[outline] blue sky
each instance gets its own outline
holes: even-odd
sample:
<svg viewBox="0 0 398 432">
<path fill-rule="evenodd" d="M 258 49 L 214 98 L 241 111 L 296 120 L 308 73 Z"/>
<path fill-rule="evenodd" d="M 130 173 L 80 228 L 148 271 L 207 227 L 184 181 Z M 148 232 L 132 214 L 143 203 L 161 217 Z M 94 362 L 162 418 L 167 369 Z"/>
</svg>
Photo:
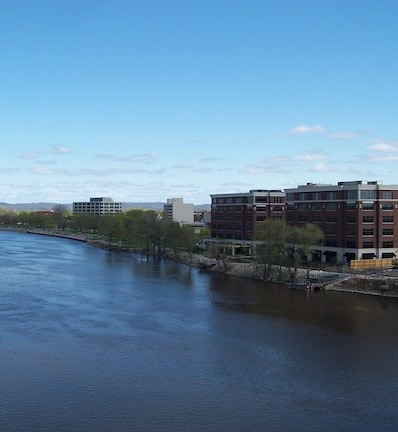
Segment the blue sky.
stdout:
<svg viewBox="0 0 398 432">
<path fill-rule="evenodd" d="M 385 184 L 398 184 L 398 124 L 397 119 L 398 89 L 398 58 L 396 51 L 398 40 L 398 1 L 224 0 L 50 0 L 0 0 L 0 141 L 2 152 L 0 167 L 0 201 L 14 203 L 43 201 L 65 203 L 86 200 L 95 196 L 109 196 L 118 201 L 164 201 L 173 197 L 183 197 L 185 202 L 200 204 L 210 202 L 210 194 L 248 191 L 252 189 L 281 189 L 309 182 L 334 183 L 351 180 L 381 180 Z"/>
</svg>

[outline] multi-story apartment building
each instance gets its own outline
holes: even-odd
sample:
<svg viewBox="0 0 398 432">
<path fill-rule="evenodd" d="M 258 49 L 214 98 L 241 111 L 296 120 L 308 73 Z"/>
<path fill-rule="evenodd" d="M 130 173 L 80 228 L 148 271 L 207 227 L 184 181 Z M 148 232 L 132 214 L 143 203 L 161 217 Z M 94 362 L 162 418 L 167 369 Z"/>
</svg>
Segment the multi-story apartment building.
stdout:
<svg viewBox="0 0 398 432">
<path fill-rule="evenodd" d="M 183 203 L 183 198 L 167 198 L 167 204 L 164 204 L 164 215 L 171 220 L 177 221 L 181 224 L 185 224 L 192 225 L 194 224 L 194 204 Z"/>
<path fill-rule="evenodd" d="M 83 213 L 90 213 L 95 215 L 100 216 L 107 213 L 122 213 L 122 202 L 114 202 L 112 198 L 106 197 L 102 197 L 100 198 L 90 198 L 90 202 L 73 202 L 73 214 L 75 215 Z"/>
<path fill-rule="evenodd" d="M 297 225 L 312 223 L 318 225 L 322 230 L 325 236 L 323 244 L 315 246 L 315 252 L 310 259 L 329 262 L 347 262 L 353 259 L 382 258 L 394 257 L 398 246 L 398 185 L 385 186 L 379 181 L 352 181 L 350 182 L 340 182 L 336 185 L 318 184 L 310 183 L 286 190 L 287 220 L 288 224 Z"/>
<path fill-rule="evenodd" d="M 243 193 L 238 193 L 216 194 L 211 195 L 211 235 L 212 239 L 218 239 L 226 243 L 235 243 L 244 245 L 252 242 L 255 237 L 257 223 L 269 219 L 276 219 L 285 220 L 285 193 L 280 190 L 250 190 L 249 192 Z"/>
</svg>

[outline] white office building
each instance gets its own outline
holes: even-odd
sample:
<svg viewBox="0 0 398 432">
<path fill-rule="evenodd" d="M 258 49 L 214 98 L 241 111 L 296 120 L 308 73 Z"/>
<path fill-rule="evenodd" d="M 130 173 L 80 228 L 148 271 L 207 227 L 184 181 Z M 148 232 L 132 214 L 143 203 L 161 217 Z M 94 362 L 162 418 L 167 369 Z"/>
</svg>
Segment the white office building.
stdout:
<svg viewBox="0 0 398 432">
<path fill-rule="evenodd" d="M 164 213 L 166 217 L 170 219 L 178 222 L 181 224 L 186 224 L 190 225 L 194 224 L 194 204 L 187 204 L 183 203 L 183 198 L 167 198 L 167 204 L 164 204 Z"/>
<path fill-rule="evenodd" d="M 73 202 L 73 214 L 75 215 L 83 213 L 90 213 L 98 216 L 102 216 L 103 214 L 110 213 L 116 214 L 122 212 L 122 202 L 114 202 L 112 198 L 106 197 L 102 197 L 100 198 L 90 198 L 90 202 Z"/>
</svg>

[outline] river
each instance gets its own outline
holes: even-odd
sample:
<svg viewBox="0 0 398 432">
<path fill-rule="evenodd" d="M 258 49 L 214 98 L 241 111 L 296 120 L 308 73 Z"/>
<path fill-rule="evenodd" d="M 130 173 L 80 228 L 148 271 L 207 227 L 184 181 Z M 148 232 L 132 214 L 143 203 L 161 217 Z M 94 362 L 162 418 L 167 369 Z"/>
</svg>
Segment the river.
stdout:
<svg viewBox="0 0 398 432">
<path fill-rule="evenodd" d="M 1 231 L 0 238 L 1 300 L 0 305 L 0 431 L 5 432 L 46 432 L 215 431 L 219 432 L 262 431 L 279 432 L 302 431 L 390 431 L 398 429 L 398 300 L 336 292 L 307 293 L 219 274 L 201 273 L 188 266 L 137 255 L 104 251 L 76 241 L 29 234 Z"/>
</svg>

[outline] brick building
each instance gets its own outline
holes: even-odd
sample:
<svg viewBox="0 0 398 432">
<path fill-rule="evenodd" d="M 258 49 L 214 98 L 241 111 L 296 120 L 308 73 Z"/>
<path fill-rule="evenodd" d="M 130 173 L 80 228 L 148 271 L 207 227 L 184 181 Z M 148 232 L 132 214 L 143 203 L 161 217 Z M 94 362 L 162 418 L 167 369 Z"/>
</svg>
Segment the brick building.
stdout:
<svg viewBox="0 0 398 432">
<path fill-rule="evenodd" d="M 284 220 L 290 225 L 300 226 L 306 223 L 316 224 L 324 232 L 324 240 L 322 244 L 314 246 L 314 254 L 307 258 L 315 261 L 344 263 L 354 259 L 387 258 L 394 257 L 398 247 L 398 189 L 398 185 L 384 185 L 378 181 L 351 181 L 334 184 L 317 184 L 309 183 L 284 190 L 252 190 L 247 193 L 211 194 L 212 203 L 211 212 L 211 240 L 223 244 L 235 245 L 236 250 L 241 244 L 250 250 L 255 237 L 257 223 L 267 219 L 277 219 Z"/>
<path fill-rule="evenodd" d="M 315 252 L 311 258 L 315 260 L 330 262 L 346 262 L 353 259 L 384 258 L 393 257 L 398 247 L 398 240 L 395 235 L 398 231 L 398 185 L 385 186 L 379 181 L 352 181 L 350 182 L 340 182 L 336 185 L 318 184 L 310 183 L 286 190 L 287 220 L 288 224 L 299 225 L 307 223 L 312 223 L 318 225 L 324 233 L 325 237 L 323 244 L 315 247 Z"/>
<path fill-rule="evenodd" d="M 233 244 L 246 246 L 250 245 L 255 237 L 256 227 L 257 223 L 271 218 L 285 220 L 285 193 L 280 190 L 250 190 L 250 192 L 244 193 L 215 194 L 211 195 L 211 235 L 212 239 L 226 244 L 233 245 Z"/>
</svg>

